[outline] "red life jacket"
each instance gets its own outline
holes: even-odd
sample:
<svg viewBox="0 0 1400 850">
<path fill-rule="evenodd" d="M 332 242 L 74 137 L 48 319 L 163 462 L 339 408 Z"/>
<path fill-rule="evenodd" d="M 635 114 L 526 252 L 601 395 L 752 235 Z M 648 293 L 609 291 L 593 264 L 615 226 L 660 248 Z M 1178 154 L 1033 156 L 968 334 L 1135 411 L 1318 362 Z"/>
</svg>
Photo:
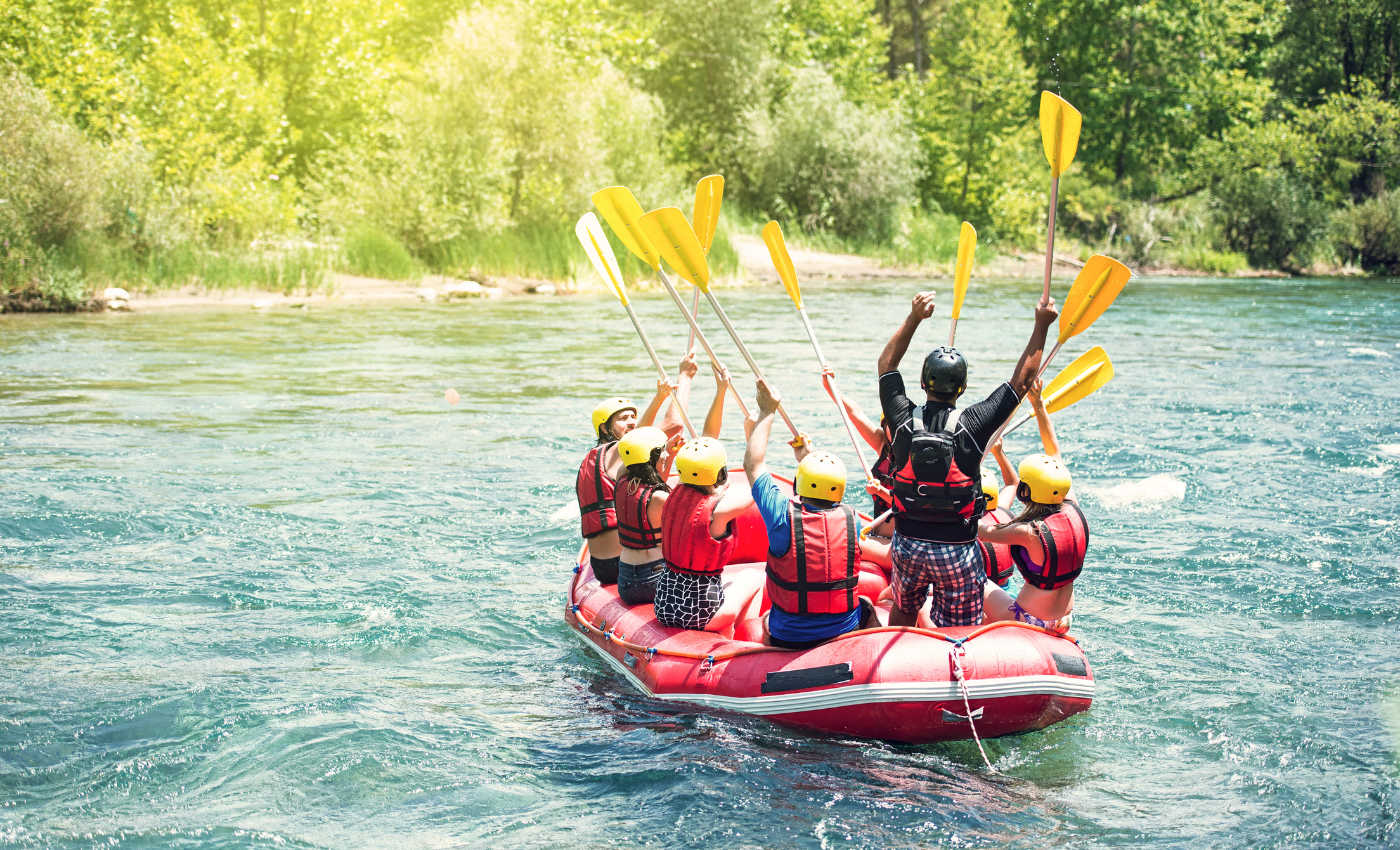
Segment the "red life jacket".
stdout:
<svg viewBox="0 0 1400 850">
<path fill-rule="evenodd" d="M 791 543 L 783 556 L 768 555 L 766 592 L 773 605 L 790 614 L 825 614 L 848 613 L 858 606 L 857 595 L 859 555 L 857 513 L 843 504 L 822 511 L 804 510 L 799 499 L 795 498 L 789 504 Z"/>
<path fill-rule="evenodd" d="M 1075 580 L 1082 570 L 1089 540 L 1087 521 L 1075 502 L 1065 501 L 1060 510 L 1042 520 L 1030 523 L 1042 542 L 1047 559 L 1043 567 L 1033 564 L 1025 547 L 1011 546 L 1012 556 L 1024 580 L 1031 585 L 1044 590 L 1053 590 L 1066 586 Z"/>
<path fill-rule="evenodd" d="M 649 550 L 662 544 L 662 530 L 651 525 L 648 516 L 648 508 L 651 497 L 659 488 L 655 486 L 641 485 L 625 477 L 621 483 L 621 491 L 616 500 L 616 507 L 619 541 L 624 548 L 636 550 Z"/>
<path fill-rule="evenodd" d="M 728 524 L 722 538 L 716 539 L 710 534 L 710 525 L 719 496 L 704 493 L 689 485 L 680 485 L 670 494 L 663 509 L 662 528 L 662 552 L 668 568 L 676 572 L 696 574 L 719 574 L 737 546 L 734 520 Z"/>
<path fill-rule="evenodd" d="M 581 514 L 582 534 L 583 538 L 590 538 L 617 527 L 614 493 L 616 482 L 608 473 L 603 460 L 607 449 L 617 444 L 613 442 L 595 446 L 585 457 L 580 467 L 576 480 L 576 492 Z"/>
<path fill-rule="evenodd" d="M 954 411 L 941 411 L 931 430 L 924 425 L 922 405 L 913 412 L 910 451 L 905 465 L 895 473 L 893 491 L 896 498 L 897 526 L 903 534 L 907 528 L 917 533 L 904 535 L 924 538 L 917 531 L 936 532 L 942 542 L 958 543 L 975 541 L 977 522 L 985 511 L 986 500 L 978 478 L 970 477 L 961 470 L 956 462 L 954 437 L 949 420 Z M 902 521 L 907 518 L 915 525 L 907 527 Z"/>
<path fill-rule="evenodd" d="M 988 578 L 999 585 L 1003 585 L 1010 577 L 1014 569 L 1013 559 L 1010 545 L 987 543 L 979 539 L 979 544 L 987 571 Z M 987 513 L 997 525 L 1010 522 L 1013 518 L 1009 512 L 1001 507 Z"/>
</svg>

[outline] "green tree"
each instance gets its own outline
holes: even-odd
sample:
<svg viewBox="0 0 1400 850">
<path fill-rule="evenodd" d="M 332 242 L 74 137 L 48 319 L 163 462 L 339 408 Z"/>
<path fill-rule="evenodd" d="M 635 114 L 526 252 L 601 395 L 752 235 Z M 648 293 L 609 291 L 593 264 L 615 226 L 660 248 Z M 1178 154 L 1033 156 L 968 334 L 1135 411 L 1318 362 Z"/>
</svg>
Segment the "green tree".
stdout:
<svg viewBox="0 0 1400 850">
<path fill-rule="evenodd" d="M 1044 74 L 1042 85 L 1063 95 L 1086 116 L 1078 156 L 1083 168 L 1113 180 L 1137 197 L 1150 197 L 1161 192 L 1163 182 L 1183 172 L 1191 151 L 1204 140 L 1215 139 L 1241 124 L 1259 124 L 1269 117 L 1277 102 L 1265 68 L 1274 20 L 1266 3 L 1253 0 L 1158 0 L 1146 4 L 1132 0 L 1031 0 L 1015 7 L 1014 17 L 1029 63 Z"/>
<path fill-rule="evenodd" d="M 636 69 L 645 88 L 664 102 L 670 131 L 668 145 L 672 158 L 694 175 L 712 171 L 737 172 L 734 152 L 747 113 L 763 98 L 760 70 L 772 54 L 777 6 L 775 0 L 662 0 L 654 3 L 635 0 L 653 16 L 656 57 Z"/>
<path fill-rule="evenodd" d="M 924 80 L 912 74 L 904 78 L 905 103 L 920 140 L 924 166 L 919 190 L 925 202 L 973 220 L 979 226 L 993 226 L 990 212 L 1002 192 L 1024 175 L 1015 135 L 1031 133 L 1026 114 L 1034 91 L 1032 74 L 1021 59 L 1017 33 L 1009 24 L 1010 4 L 1001 0 L 952 2 L 929 30 L 931 42 L 937 45 Z"/>
</svg>

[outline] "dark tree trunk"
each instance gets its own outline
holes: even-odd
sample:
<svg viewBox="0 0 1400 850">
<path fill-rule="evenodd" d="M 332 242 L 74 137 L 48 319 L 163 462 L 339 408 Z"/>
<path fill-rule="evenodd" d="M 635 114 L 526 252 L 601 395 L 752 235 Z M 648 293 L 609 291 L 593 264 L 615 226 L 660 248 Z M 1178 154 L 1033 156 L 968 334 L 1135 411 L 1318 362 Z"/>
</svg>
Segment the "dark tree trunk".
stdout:
<svg viewBox="0 0 1400 850">
<path fill-rule="evenodd" d="M 914 62 L 915 70 L 920 80 L 924 78 L 926 69 L 922 16 L 920 6 L 920 0 L 907 0 L 907 5 L 911 19 L 912 37 L 914 52 Z"/>
<path fill-rule="evenodd" d="M 887 76 L 892 80 L 897 77 L 898 69 L 896 50 L 896 41 L 893 28 L 893 19 L 891 7 L 891 0 L 881 0 L 881 5 L 882 20 L 889 33 L 887 49 Z"/>
<path fill-rule="evenodd" d="M 1375 164 L 1367 163 L 1362 165 L 1353 177 L 1350 183 L 1350 189 L 1353 200 L 1358 203 L 1380 196 L 1385 192 L 1386 185 L 1384 169 Z"/>
<path fill-rule="evenodd" d="M 1122 182 L 1126 176 L 1128 161 L 1128 154 L 1132 125 L 1132 94 L 1127 94 L 1123 104 L 1123 121 L 1115 166 L 1116 181 Z M 1133 82 L 1134 63 L 1135 21 L 1131 21 L 1127 41 L 1126 66 L 1127 83 L 1130 87 Z"/>
</svg>

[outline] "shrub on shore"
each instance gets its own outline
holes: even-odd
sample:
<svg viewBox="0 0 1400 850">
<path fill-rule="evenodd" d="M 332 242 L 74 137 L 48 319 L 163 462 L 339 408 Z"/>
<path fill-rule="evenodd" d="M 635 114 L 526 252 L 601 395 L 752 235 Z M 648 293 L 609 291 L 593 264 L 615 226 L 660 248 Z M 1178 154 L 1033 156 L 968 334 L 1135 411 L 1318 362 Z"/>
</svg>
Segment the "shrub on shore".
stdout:
<svg viewBox="0 0 1400 850">
<path fill-rule="evenodd" d="M 1400 190 L 1393 190 L 1381 196 L 1370 199 L 1360 204 L 1350 204 L 1339 211 L 1336 216 L 1337 240 L 1342 253 L 1357 262 L 1366 271 L 1387 274 L 1400 274 Z"/>
<path fill-rule="evenodd" d="M 914 157 L 916 149 L 914 136 L 898 113 L 857 106 L 846 100 L 828 73 L 818 68 L 803 68 L 796 73 L 786 97 L 772 109 L 756 109 L 747 120 L 749 131 L 738 152 L 746 173 L 739 185 L 739 198 L 743 204 L 772 218 L 798 225 L 806 231 L 826 230 L 842 238 L 887 243 L 894 234 L 899 211 L 913 200 L 917 173 Z"/>
</svg>

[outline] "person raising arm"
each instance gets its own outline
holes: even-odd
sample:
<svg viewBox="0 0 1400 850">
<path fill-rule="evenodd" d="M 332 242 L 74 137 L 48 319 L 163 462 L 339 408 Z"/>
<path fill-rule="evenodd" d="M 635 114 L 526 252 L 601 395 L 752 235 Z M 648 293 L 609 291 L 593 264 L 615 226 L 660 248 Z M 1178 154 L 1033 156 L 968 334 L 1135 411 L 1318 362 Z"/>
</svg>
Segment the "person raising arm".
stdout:
<svg viewBox="0 0 1400 850">
<path fill-rule="evenodd" d="M 768 544 L 765 593 L 773 604 L 766 625 L 767 644 L 781 648 L 808 649 L 874 621 L 874 605 L 856 593 L 863 542 L 858 539 L 860 520 L 855 511 L 841 502 L 847 484 L 844 464 L 830 452 L 805 452 L 805 445 L 794 449 L 799 458 L 794 497 L 786 497 L 766 467 L 766 453 L 780 397 L 764 380 L 757 381 L 758 416 L 746 449 L 744 466 L 756 505 L 765 522 Z"/>
<path fill-rule="evenodd" d="M 967 387 L 968 363 L 959 350 L 942 346 L 926 356 L 920 376 L 925 402 L 917 407 L 907 396 L 898 367 L 921 323 L 935 312 L 934 292 L 917 293 L 909 313 L 884 348 L 878 360 L 882 409 L 892 433 L 891 465 L 894 469 L 895 532 L 891 544 L 893 599 L 891 626 L 913 626 L 932 586 L 935 590 L 930 618 L 936 626 L 974 625 L 981 621 L 986 567 L 977 544 L 978 522 L 985 508 L 980 466 L 991 439 L 1013 413 L 1039 369 L 1048 328 L 1058 315 L 1053 300 L 1036 305 L 1032 332 L 1009 381 L 998 386 L 986 399 L 959 411 L 955 404 Z"/>
<path fill-rule="evenodd" d="M 1089 526 L 1073 495 L 1071 475 L 1063 462 L 1057 440 L 1047 412 L 1038 394 L 1031 398 L 1046 453 L 1027 457 L 1019 466 L 1018 496 L 1027 507 L 1013 520 L 979 530 L 979 539 L 987 545 L 1006 545 L 1025 583 L 1014 599 L 1005 591 L 990 585 L 986 589 L 985 622 L 1014 620 L 1059 633 L 1067 632 L 1071 624 L 1074 584 L 1082 571 L 1089 541 Z"/>
</svg>

